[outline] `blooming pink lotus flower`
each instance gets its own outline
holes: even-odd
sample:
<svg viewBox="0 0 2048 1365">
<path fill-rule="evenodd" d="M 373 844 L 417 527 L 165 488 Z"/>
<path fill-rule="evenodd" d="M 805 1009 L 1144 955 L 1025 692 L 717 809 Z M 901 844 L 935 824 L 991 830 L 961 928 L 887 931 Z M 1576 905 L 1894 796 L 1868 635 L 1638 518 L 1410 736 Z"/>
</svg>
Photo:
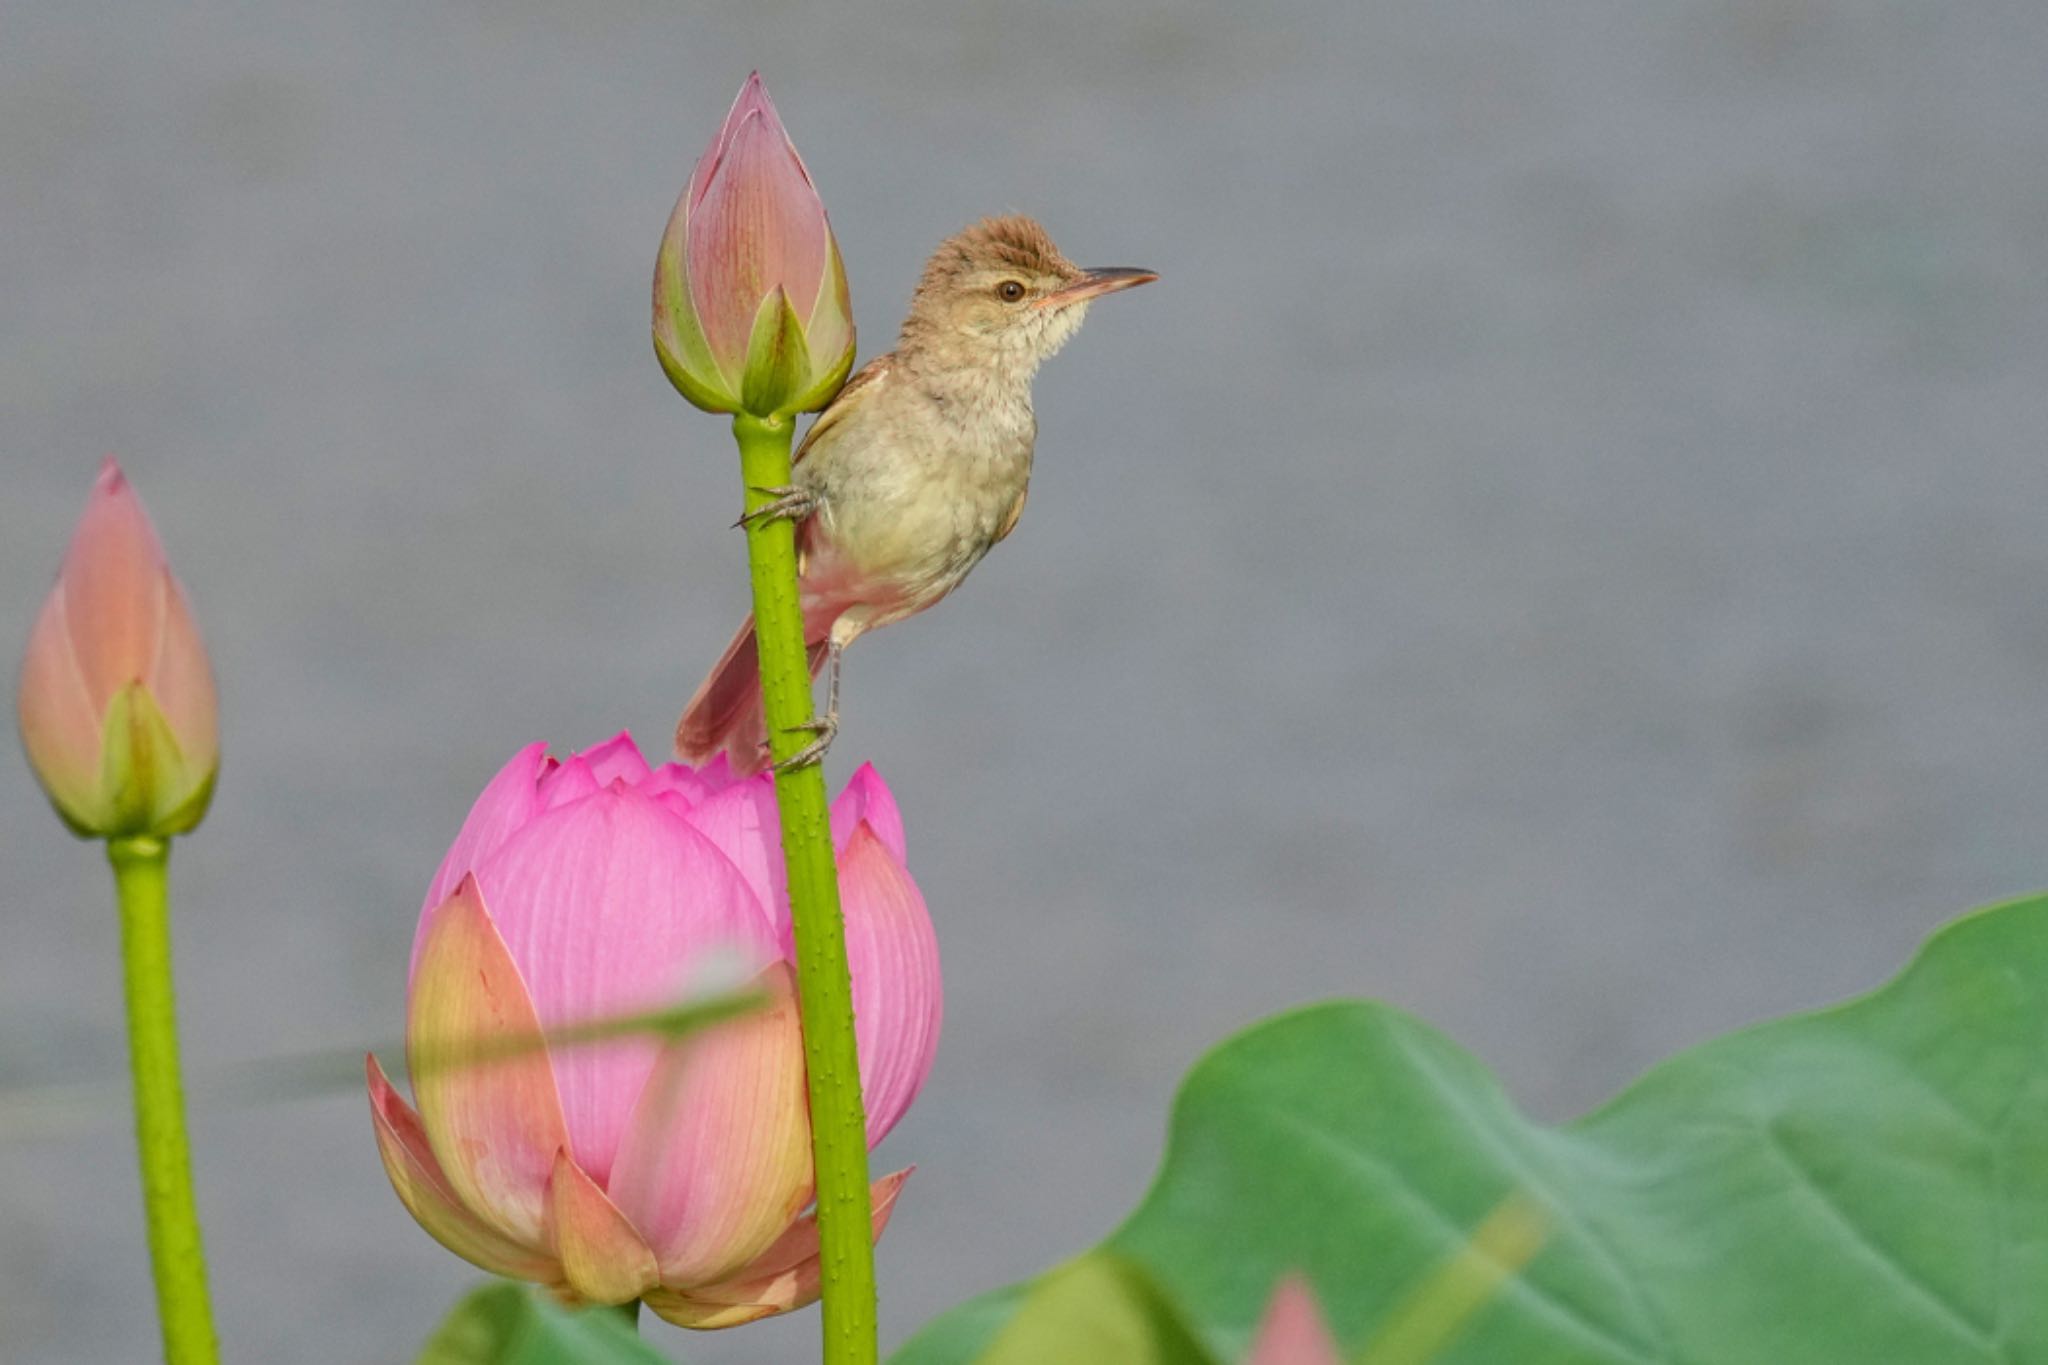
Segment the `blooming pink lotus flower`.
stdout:
<svg viewBox="0 0 2048 1365">
<path fill-rule="evenodd" d="M 707 410 L 772 416 L 822 408 L 841 387 L 854 359 L 855 333 L 843 264 L 820 199 L 756 72 L 745 83 L 720 130 L 704 153 L 672 214 L 658 253 L 653 292 L 655 349 L 666 373 L 686 398 Z"/>
<path fill-rule="evenodd" d="M 19 721 L 29 761 L 59 814 L 74 831 L 85 837 L 168 836 L 193 829 L 207 810 L 218 765 L 217 699 L 210 665 L 187 602 L 144 507 L 114 460 L 104 461 L 53 588 L 31 632 L 19 684 Z"/>
<path fill-rule="evenodd" d="M 734 778 L 724 765 L 648 767 L 628 734 L 557 763 L 537 743 L 516 754 L 480 795 L 429 888 L 415 942 L 406 1031 L 417 1113 L 395 1091 L 373 1057 L 367 1067 L 373 1121 L 387 1173 L 406 1208 L 444 1246 L 485 1269 L 553 1286 L 568 1301 L 646 1304 L 683 1327 L 726 1327 L 807 1305 L 820 1294 L 808 1109 L 772 781 Z M 941 1017 L 940 973 L 932 922 L 903 861 L 903 826 L 888 788 L 864 765 L 832 806 L 871 1148 L 909 1107 L 933 1063 Z M 676 1041 L 637 1036 L 597 1044 L 517 1048 L 545 1030 L 673 1005 L 702 974 L 737 961 L 768 987 L 771 1007 Z M 874 1182 L 874 1227 L 878 1236 L 909 1170 Z"/>
<path fill-rule="evenodd" d="M 1297 1274 L 1284 1279 L 1274 1291 L 1244 1365 L 1343 1365 L 1340 1353 L 1326 1326 L 1307 1282 Z"/>
</svg>

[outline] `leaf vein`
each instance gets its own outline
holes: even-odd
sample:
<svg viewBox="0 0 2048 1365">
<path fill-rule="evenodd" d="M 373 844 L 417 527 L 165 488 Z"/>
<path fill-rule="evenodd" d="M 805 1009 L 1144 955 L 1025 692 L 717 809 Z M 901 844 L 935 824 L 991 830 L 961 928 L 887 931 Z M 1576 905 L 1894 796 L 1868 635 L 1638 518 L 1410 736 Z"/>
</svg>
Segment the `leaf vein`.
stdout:
<svg viewBox="0 0 2048 1365">
<path fill-rule="evenodd" d="M 1407 1205 L 1428 1219 L 1449 1243 L 1459 1247 L 1469 1240 L 1469 1231 L 1438 1205 L 1398 1167 L 1347 1144 L 1340 1136 L 1297 1114 L 1276 1108 L 1264 1111 L 1267 1117 L 1302 1141 L 1348 1165 L 1368 1172 L 1393 1185 L 1405 1198 Z M 1585 1310 L 1522 1274 L 1509 1281 L 1510 1291 L 1527 1298 L 1543 1315 L 1596 1342 L 1620 1359 L 1644 1365 L 1656 1365 L 1656 1357 L 1646 1354 L 1644 1348 L 1614 1335 L 1610 1329 L 1587 1315 Z"/>
<path fill-rule="evenodd" d="M 1460 1088 L 1428 1057 L 1415 1050 L 1411 1039 L 1403 1035 L 1398 1044 L 1411 1065 L 1431 1076 L 1434 1090 L 1466 1121 L 1466 1130 L 1529 1190 L 1540 1195 L 1547 1211 L 1578 1231 L 1612 1282 L 1618 1285 L 1630 1302 L 1637 1325 L 1647 1327 L 1656 1342 L 1635 1348 L 1644 1355 L 1655 1355 L 1671 1365 L 1678 1365 L 1678 1356 L 1665 1324 L 1651 1306 L 1650 1298 L 1593 1218 L 1554 1191 L 1548 1178 L 1538 1179 L 1535 1166 L 1492 1131 L 1484 1117 L 1471 1111 Z M 1538 1137 L 1549 1138 L 1554 1130 L 1537 1129 Z"/>
<path fill-rule="evenodd" d="M 1978 1323 L 1856 1220 L 1824 1186 L 1819 1178 L 1785 1142 L 1775 1122 L 1767 1120 L 1758 1125 L 1768 1150 L 1795 1176 L 1830 1220 L 1845 1232 L 1869 1263 L 1873 1264 L 1906 1293 L 1905 1297 L 1923 1308 L 1951 1332 L 1966 1339 L 1973 1346 L 1994 1357 L 2001 1353 L 1992 1330 Z"/>
</svg>

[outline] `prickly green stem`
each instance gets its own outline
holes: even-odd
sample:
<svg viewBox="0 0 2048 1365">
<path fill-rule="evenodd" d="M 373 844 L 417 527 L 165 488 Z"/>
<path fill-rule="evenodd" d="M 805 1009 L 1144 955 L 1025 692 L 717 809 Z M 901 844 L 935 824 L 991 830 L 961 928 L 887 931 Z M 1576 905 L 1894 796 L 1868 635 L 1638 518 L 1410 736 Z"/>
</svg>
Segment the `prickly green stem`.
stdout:
<svg viewBox="0 0 2048 1365">
<path fill-rule="evenodd" d="M 793 921 L 811 1114 L 823 1280 L 824 1365 L 875 1365 L 878 1350 L 867 1150 L 848 966 L 822 765 L 814 764 L 775 777 Z M 779 763 L 809 743 L 813 734 L 800 728 L 815 716 L 798 585 L 793 524 L 777 517 L 747 524 L 756 634 L 772 758 Z M 791 480 L 792 423 L 744 416 L 735 417 L 748 512 L 773 499 L 758 489 L 787 486 Z"/>
</svg>

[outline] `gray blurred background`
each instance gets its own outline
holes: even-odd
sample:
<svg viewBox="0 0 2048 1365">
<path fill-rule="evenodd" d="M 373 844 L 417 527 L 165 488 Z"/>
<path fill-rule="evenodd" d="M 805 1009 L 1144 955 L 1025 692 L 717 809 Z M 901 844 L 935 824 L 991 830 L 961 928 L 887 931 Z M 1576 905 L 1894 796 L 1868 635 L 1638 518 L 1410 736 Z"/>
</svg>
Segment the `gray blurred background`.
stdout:
<svg viewBox="0 0 2048 1365">
<path fill-rule="evenodd" d="M 1041 454 L 1029 515 L 957 598 L 853 651 L 833 782 L 871 756 L 895 786 L 946 959 L 949 1015 L 937 1071 L 884 1155 L 921 1166 L 880 1253 L 886 1336 L 1093 1242 L 1143 1193 L 1177 1078 L 1208 1044 L 1265 1013 L 1320 996 L 1370 994 L 1422 1014 L 1484 1058 L 1533 1112 L 1563 1119 L 1704 1036 L 1873 986 L 1956 911 L 2048 880 L 2048 6 L 1938 0 L 1481 3 L 725 3 L 0 4 L 0 647 L 18 649 L 102 454 L 126 461 L 196 601 L 224 684 L 226 765 L 212 818 L 176 855 L 182 1011 L 192 1069 L 395 1035 L 418 895 L 477 787 L 520 742 L 587 745 L 628 724 L 654 749 L 745 605 L 729 437 L 669 391 L 648 344 L 648 277 L 668 209 L 746 71 L 759 64 L 833 212 L 868 353 L 887 347 L 924 253 L 983 212 L 1030 211 L 1083 263 L 1154 266 L 1162 283 L 1106 303 L 1040 382 Z M 381 1175 L 360 1093 L 196 1115 L 198 1177 L 229 1360 L 402 1361 L 474 1275 L 411 1225 Z M 144 1362 L 155 1344 L 129 1137 L 118 1112 L 87 1128 L 0 1143 L 0 1360 Z M 65 839 L 11 752 L 0 790 L 0 1085 L 123 1076 L 115 926 L 98 851 Z M 815 1359 L 809 1316 L 705 1339 L 649 1327 L 680 1359 L 736 1365 Z"/>
</svg>

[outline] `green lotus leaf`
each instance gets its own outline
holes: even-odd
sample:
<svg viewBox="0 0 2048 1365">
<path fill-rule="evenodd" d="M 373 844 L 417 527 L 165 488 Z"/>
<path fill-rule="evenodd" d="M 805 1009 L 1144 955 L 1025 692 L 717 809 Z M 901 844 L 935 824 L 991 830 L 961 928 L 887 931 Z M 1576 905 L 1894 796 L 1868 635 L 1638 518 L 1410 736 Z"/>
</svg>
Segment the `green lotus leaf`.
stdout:
<svg viewBox="0 0 2048 1365">
<path fill-rule="evenodd" d="M 1264 1022 L 1220 1046 L 1195 1067 L 1178 1097 L 1166 1160 L 1152 1191 L 1103 1249 L 1142 1271 L 1217 1359 L 1239 1361 L 1274 1283 L 1291 1270 L 1308 1276 L 1344 1349 L 1357 1359 L 1400 1314 L 1415 1285 L 1460 1254 L 1490 1212 L 1514 1195 L 1542 1210 L 1544 1241 L 1518 1275 L 1507 1276 L 1434 1357 L 1448 1365 L 1753 1365 L 1757 1362 L 1909 1362 L 1930 1365 L 2048 1360 L 2048 899 L 2035 897 L 1971 914 L 1941 930 L 1894 982 L 1850 1003 L 1744 1029 L 1667 1060 L 1598 1111 L 1558 1128 L 1527 1119 L 1477 1060 L 1419 1021 L 1378 1003 L 1342 1002 L 1311 1007 Z M 941 1365 L 978 1360 L 1030 1295 L 1009 1289 L 938 1318 L 896 1354 L 891 1365 Z M 1113 1365 L 1108 1356 L 1078 1352 L 1067 1365 Z"/>
</svg>

